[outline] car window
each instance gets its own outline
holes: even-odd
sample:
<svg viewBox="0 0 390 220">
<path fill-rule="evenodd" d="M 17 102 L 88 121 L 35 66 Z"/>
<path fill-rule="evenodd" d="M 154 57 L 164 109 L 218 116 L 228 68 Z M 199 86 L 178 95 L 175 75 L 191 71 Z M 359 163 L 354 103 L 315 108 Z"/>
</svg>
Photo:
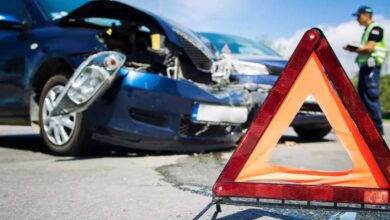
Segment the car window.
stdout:
<svg viewBox="0 0 390 220">
<path fill-rule="evenodd" d="M 24 7 L 22 0 L 13 0 L 11 1 L 0 1 L 0 13 L 11 14 L 17 16 L 21 19 L 25 19 L 24 10 L 22 10 Z"/>
<path fill-rule="evenodd" d="M 110 27 L 114 25 L 117 26 L 119 26 L 123 23 L 120 20 L 116 19 L 102 18 L 96 17 L 93 17 L 89 18 L 85 18 L 84 20 L 85 22 L 94 24 L 100 26 L 106 27 Z"/>
<path fill-rule="evenodd" d="M 199 33 L 203 36 L 210 40 L 210 41 L 219 51 L 224 53 L 239 54 L 261 55 L 276 56 L 280 56 L 279 54 L 270 48 L 263 44 L 255 42 L 251 40 L 244 38 L 235 36 L 219 34 L 205 33 Z"/>
<path fill-rule="evenodd" d="M 40 5 L 43 9 L 47 17 L 51 19 L 52 20 L 56 20 L 67 15 L 70 12 L 87 3 L 89 1 L 87 0 L 39 0 Z"/>
</svg>

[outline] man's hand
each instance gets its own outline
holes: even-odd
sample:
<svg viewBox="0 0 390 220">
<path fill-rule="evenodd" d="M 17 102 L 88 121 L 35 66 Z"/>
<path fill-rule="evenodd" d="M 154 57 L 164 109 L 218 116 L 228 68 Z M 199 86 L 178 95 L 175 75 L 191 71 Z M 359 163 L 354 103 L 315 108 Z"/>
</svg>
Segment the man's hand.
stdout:
<svg viewBox="0 0 390 220">
<path fill-rule="evenodd" d="M 343 45 L 343 49 L 350 52 L 354 52 L 356 51 L 351 48 L 347 46 L 349 45 L 345 45 L 344 47 Z"/>
<path fill-rule="evenodd" d="M 357 49 L 359 49 L 359 46 L 352 45 L 348 44 L 348 45 L 343 46 L 343 50 L 344 49 L 350 52 L 356 52 Z"/>
<path fill-rule="evenodd" d="M 357 48 L 347 45 L 343 46 L 343 49 L 349 51 L 349 52 L 364 53 L 371 53 L 375 48 L 375 46 L 376 42 L 374 41 L 369 41 L 367 44 L 361 47 Z"/>
</svg>

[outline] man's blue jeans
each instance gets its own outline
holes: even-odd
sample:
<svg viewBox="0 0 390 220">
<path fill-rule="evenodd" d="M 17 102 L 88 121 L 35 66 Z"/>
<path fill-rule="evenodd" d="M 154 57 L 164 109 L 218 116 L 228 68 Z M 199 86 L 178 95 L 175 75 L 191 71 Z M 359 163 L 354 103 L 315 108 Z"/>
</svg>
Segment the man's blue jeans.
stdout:
<svg viewBox="0 0 390 220">
<path fill-rule="evenodd" d="M 382 119 L 382 115 L 381 106 L 379 98 L 380 94 L 380 76 L 381 66 L 369 67 L 365 65 L 365 66 L 360 67 L 358 87 L 358 93 L 366 107 L 374 122 L 376 126 L 379 130 L 383 130 Z"/>
</svg>

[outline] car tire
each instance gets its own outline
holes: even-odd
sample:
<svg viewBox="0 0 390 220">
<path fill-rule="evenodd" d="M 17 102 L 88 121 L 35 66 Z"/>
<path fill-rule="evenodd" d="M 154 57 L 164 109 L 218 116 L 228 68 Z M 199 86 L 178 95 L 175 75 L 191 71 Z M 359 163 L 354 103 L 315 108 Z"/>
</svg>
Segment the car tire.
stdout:
<svg viewBox="0 0 390 220">
<path fill-rule="evenodd" d="M 325 136 L 331 131 L 331 127 L 327 126 L 323 127 L 319 127 L 303 126 L 294 126 L 293 128 L 296 133 L 302 138 L 308 140 L 319 140 L 323 138 Z"/>
<path fill-rule="evenodd" d="M 90 136 L 83 122 L 83 113 L 72 113 L 67 115 L 55 116 L 55 117 L 48 115 L 54 101 L 64 88 L 69 79 L 63 74 L 58 74 L 49 79 L 44 86 L 40 96 L 39 105 L 39 118 L 41 134 L 46 145 L 53 154 L 59 155 L 76 156 L 86 152 L 89 150 L 90 140 Z"/>
</svg>

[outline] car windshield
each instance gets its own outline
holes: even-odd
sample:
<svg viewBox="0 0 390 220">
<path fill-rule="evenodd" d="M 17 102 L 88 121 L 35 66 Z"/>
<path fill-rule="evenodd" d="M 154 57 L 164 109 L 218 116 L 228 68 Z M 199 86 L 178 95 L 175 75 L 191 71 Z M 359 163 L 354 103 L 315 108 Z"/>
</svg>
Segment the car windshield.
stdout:
<svg viewBox="0 0 390 220">
<path fill-rule="evenodd" d="M 39 2 L 41 6 L 46 14 L 50 19 L 55 20 L 59 19 L 65 16 L 70 12 L 74 10 L 84 4 L 88 2 L 90 0 L 39 0 Z"/>
<path fill-rule="evenodd" d="M 217 49 L 219 51 L 223 53 L 238 54 L 262 55 L 271 56 L 280 56 L 279 54 L 270 48 L 263 44 L 255 42 L 251 40 L 245 38 L 234 36 L 221 34 L 207 33 L 199 33 L 208 39 Z"/>
</svg>

